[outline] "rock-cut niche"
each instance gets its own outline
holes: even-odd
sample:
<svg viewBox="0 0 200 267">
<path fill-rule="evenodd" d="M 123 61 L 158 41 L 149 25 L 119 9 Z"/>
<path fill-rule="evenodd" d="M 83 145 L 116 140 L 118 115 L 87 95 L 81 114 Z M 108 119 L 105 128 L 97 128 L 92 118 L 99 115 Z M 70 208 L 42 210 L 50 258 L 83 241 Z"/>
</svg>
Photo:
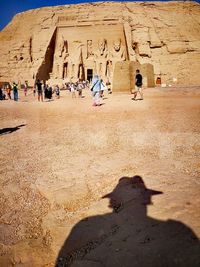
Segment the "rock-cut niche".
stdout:
<svg viewBox="0 0 200 267">
<path fill-rule="evenodd" d="M 50 41 L 45 54 L 45 57 L 41 65 L 38 70 L 36 77 L 36 79 L 40 79 L 46 81 L 49 79 L 50 79 L 50 74 L 52 71 L 53 66 L 53 62 L 55 46 L 56 34 L 56 30 L 55 30 Z"/>
</svg>

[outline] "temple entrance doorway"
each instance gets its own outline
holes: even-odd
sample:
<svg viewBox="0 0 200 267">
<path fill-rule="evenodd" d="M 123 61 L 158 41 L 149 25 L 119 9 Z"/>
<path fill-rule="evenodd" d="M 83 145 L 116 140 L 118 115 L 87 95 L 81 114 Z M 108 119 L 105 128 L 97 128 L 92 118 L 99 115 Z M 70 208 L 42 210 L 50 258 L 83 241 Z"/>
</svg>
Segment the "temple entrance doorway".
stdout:
<svg viewBox="0 0 200 267">
<path fill-rule="evenodd" d="M 93 69 L 87 69 L 87 79 L 90 83 L 93 77 Z"/>
</svg>

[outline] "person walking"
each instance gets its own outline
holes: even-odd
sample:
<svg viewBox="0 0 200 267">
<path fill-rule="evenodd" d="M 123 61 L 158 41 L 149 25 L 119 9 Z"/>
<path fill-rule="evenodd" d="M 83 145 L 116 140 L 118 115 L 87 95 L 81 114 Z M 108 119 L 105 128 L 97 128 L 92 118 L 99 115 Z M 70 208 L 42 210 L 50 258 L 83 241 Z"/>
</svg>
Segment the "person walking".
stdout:
<svg viewBox="0 0 200 267">
<path fill-rule="evenodd" d="M 108 92 L 108 94 L 112 94 L 111 88 L 111 84 L 109 80 L 107 80 L 106 85 Z"/>
<path fill-rule="evenodd" d="M 75 87 L 74 83 L 71 82 L 70 85 L 70 90 L 72 97 L 72 98 L 76 98 Z"/>
<path fill-rule="evenodd" d="M 100 97 L 103 98 L 104 96 L 104 92 L 106 88 L 106 86 L 101 78 L 100 82 L 101 80 L 101 86 Z"/>
<path fill-rule="evenodd" d="M 38 97 L 38 101 L 42 100 L 41 101 L 43 102 L 43 95 L 42 88 L 42 84 L 39 79 L 38 79 L 35 86 L 37 89 Z"/>
<path fill-rule="evenodd" d="M 57 86 L 56 84 L 55 89 L 56 96 L 59 100 L 60 96 L 60 89 L 58 85 Z"/>
<path fill-rule="evenodd" d="M 100 80 L 98 75 L 94 75 L 94 77 L 92 81 L 92 85 L 91 89 L 93 98 L 93 106 L 98 106 L 102 105 L 100 103 L 100 98 L 101 84 L 101 80 Z"/>
<path fill-rule="evenodd" d="M 143 78 L 141 74 L 140 75 L 140 70 L 138 69 L 136 70 L 135 83 L 135 91 L 133 93 L 134 95 L 133 100 L 136 100 L 137 94 L 139 93 L 141 98 L 139 99 L 142 100 L 143 100 L 142 84 L 142 80 Z"/>
<path fill-rule="evenodd" d="M 14 81 L 13 83 L 13 91 L 14 101 L 18 101 L 18 86 Z"/>
<path fill-rule="evenodd" d="M 24 95 L 26 98 L 27 95 L 28 87 L 28 83 L 29 82 L 25 81 L 24 88 Z"/>
<path fill-rule="evenodd" d="M 77 87 L 78 95 L 79 98 L 82 98 L 82 91 L 84 88 L 84 86 L 82 80 L 79 79 L 77 83 Z"/>
<path fill-rule="evenodd" d="M 10 100 L 11 100 L 11 88 L 10 84 L 7 84 L 6 89 L 7 95 Z"/>
</svg>

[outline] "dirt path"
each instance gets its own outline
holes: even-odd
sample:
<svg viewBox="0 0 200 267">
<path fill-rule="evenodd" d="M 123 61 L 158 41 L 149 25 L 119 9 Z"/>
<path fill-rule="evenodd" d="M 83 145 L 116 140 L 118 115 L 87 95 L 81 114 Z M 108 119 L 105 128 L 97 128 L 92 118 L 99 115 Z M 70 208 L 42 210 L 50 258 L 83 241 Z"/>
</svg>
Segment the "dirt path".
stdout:
<svg viewBox="0 0 200 267">
<path fill-rule="evenodd" d="M 0 115 L 1 127 L 0 141 L 1 145 L 0 164 L 1 187 L 0 192 L 0 266 L 54 266 L 58 253 L 74 225 L 86 217 L 95 216 L 111 212 L 107 199 L 102 199 L 103 195 L 113 191 L 121 177 L 141 176 L 147 188 L 162 191 L 163 194 L 152 198 L 153 205 L 148 205 L 147 212 L 148 216 L 165 221 L 169 219 L 178 220 L 191 229 L 200 238 L 200 218 L 199 211 L 200 199 L 199 195 L 200 191 L 200 144 L 200 88 L 158 88 L 156 89 L 145 89 L 145 101 L 133 101 L 129 94 L 106 95 L 102 107 L 93 107 L 89 92 L 85 92 L 85 97 L 81 99 L 74 99 L 65 91 L 61 91 L 61 98 L 50 102 L 38 103 L 30 93 L 26 100 L 23 95 L 18 103 L 9 100 L 0 102 Z M 76 266 L 91 266 L 86 264 Z"/>
</svg>

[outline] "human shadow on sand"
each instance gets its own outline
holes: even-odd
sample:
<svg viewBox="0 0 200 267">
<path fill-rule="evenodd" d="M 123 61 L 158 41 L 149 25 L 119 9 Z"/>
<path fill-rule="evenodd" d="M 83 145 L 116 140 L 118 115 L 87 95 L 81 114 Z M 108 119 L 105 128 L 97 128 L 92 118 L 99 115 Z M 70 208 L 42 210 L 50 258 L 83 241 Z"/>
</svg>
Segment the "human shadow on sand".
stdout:
<svg viewBox="0 0 200 267">
<path fill-rule="evenodd" d="M 102 198 L 109 198 L 109 206 L 113 212 L 103 215 L 89 217 L 82 220 L 74 226 L 70 234 L 64 243 L 58 255 L 55 265 L 57 267 L 71 266 L 76 267 L 172 267 L 200 267 L 200 243 L 198 238 L 190 228 L 179 221 L 171 220 L 164 221 L 149 217 L 147 214 L 147 206 L 152 204 L 151 198 L 154 195 L 162 194 L 162 192 L 153 190 L 146 188 L 143 179 L 139 176 L 132 177 L 122 177 L 114 190 Z"/>
<path fill-rule="evenodd" d="M 26 125 L 27 124 L 21 124 L 21 125 L 14 127 L 8 128 L 4 128 L 0 129 L 0 135 L 9 134 L 14 132 L 18 130 L 22 127 Z"/>
</svg>

